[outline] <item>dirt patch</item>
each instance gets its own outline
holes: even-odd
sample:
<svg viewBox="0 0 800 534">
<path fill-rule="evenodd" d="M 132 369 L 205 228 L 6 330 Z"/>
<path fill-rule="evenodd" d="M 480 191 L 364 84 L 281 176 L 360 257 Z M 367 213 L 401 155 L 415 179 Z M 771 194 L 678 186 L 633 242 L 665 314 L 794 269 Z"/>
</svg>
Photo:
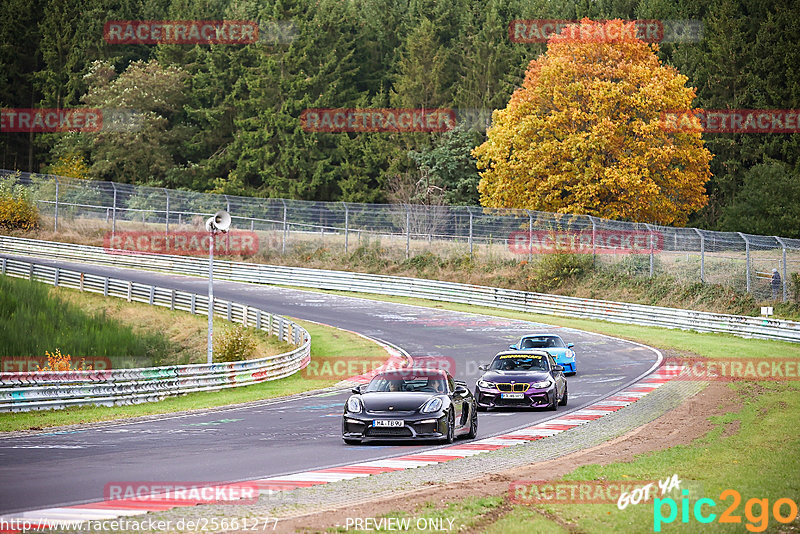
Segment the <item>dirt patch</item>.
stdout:
<svg viewBox="0 0 800 534">
<path fill-rule="evenodd" d="M 638 454 L 666 449 L 677 445 L 688 444 L 715 428 L 708 418 L 714 415 L 721 415 L 740 408 L 741 403 L 737 394 L 723 383 L 711 383 L 708 387 L 657 419 L 624 435 L 594 447 L 573 453 L 560 458 L 474 479 L 468 482 L 427 486 L 389 498 L 280 521 L 277 529 L 282 532 L 319 532 L 345 522 L 348 517 L 375 517 L 395 511 L 403 511 L 412 514 L 422 506 L 430 503 L 437 507 L 444 507 L 448 503 L 471 497 L 503 496 L 507 494 L 510 482 L 521 479 L 550 480 L 558 478 L 583 465 L 631 461 Z M 493 522 L 506 512 L 502 506 L 486 515 L 487 522 L 482 519 L 479 524 L 485 526 Z"/>
</svg>

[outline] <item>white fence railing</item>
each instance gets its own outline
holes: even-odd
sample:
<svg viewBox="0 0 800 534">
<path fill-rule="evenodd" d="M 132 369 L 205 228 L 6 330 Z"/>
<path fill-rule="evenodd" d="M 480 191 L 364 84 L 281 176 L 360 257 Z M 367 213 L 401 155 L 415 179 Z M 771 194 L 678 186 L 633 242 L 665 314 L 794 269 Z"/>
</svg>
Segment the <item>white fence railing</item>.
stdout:
<svg viewBox="0 0 800 534">
<path fill-rule="evenodd" d="M 167 396 L 235 387 L 286 377 L 304 368 L 310 360 L 310 336 L 306 330 L 288 319 L 250 306 L 214 298 L 214 314 L 228 320 L 257 328 L 298 347 L 289 352 L 257 359 L 234 362 L 125 369 L 47 372 L 0 372 L 0 412 L 48 409 L 82 405 L 121 405 L 160 400 Z M 197 314 L 208 314 L 208 296 L 196 294 L 24 261 L 2 257 L 0 265 L 3 274 L 125 299 Z"/>
<path fill-rule="evenodd" d="M 800 342 L 800 322 L 733 315 L 543 294 L 514 290 L 431 280 L 237 262 L 215 261 L 215 276 L 228 280 L 423 298 L 440 301 L 492 307 L 534 313 L 603 320 L 622 323 L 673 328 L 703 332 L 726 333 L 744 337 Z M 118 251 L 111 253 L 103 248 L 0 236 L 0 253 L 36 256 L 190 275 L 206 276 L 207 260 L 185 256 L 122 254 Z"/>
</svg>

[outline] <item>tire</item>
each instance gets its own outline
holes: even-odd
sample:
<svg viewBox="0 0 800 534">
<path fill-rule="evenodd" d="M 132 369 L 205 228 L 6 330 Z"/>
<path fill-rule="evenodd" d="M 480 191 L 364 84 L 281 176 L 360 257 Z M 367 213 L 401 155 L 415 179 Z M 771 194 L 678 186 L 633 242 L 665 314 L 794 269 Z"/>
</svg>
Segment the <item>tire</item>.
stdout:
<svg viewBox="0 0 800 534">
<path fill-rule="evenodd" d="M 557 411 L 558 409 L 559 401 L 557 395 L 557 389 L 556 387 L 554 397 L 552 403 L 548 408 L 551 411 Z"/>
<path fill-rule="evenodd" d="M 568 400 L 568 385 L 569 384 L 565 383 L 564 393 L 563 393 L 561 401 L 559 403 L 560 406 L 567 406 Z"/>
<path fill-rule="evenodd" d="M 450 411 L 448 414 L 447 424 L 448 426 L 447 430 L 447 434 L 444 440 L 445 443 L 452 444 L 455 440 L 455 423 L 454 412 Z"/>
<path fill-rule="evenodd" d="M 478 419 L 477 412 L 474 408 L 472 411 L 470 423 L 470 428 L 469 433 L 465 436 L 469 439 L 472 439 L 476 437 L 478 428 Z"/>
</svg>

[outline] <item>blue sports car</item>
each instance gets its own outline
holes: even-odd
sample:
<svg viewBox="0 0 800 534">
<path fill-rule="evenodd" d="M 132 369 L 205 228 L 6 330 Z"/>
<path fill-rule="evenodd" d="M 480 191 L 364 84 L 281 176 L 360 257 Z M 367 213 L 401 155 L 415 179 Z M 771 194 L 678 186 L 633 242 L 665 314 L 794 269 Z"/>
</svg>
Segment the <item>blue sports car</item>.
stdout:
<svg viewBox="0 0 800 534">
<path fill-rule="evenodd" d="M 528 334 L 521 337 L 520 341 L 516 344 L 508 346 L 512 350 L 524 350 L 541 349 L 547 351 L 555 359 L 556 363 L 564 368 L 564 373 L 568 375 L 573 375 L 577 373 L 577 369 L 575 353 L 572 349 L 574 343 L 565 343 L 559 335 L 542 333 L 540 334 Z"/>
</svg>

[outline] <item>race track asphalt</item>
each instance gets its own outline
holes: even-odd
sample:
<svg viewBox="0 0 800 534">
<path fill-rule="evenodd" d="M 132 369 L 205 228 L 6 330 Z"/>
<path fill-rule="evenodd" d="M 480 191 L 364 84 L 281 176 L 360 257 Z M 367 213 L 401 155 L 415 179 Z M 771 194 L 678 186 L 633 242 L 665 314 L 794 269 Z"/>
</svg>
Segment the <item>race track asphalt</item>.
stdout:
<svg viewBox="0 0 800 534">
<path fill-rule="evenodd" d="M 268 400 L 250 405 L 132 423 L 105 423 L 73 431 L 40 433 L 21 437 L 0 437 L 0 514 L 103 500 L 106 484 L 136 481 L 173 483 L 237 481 L 281 475 L 400 455 L 438 447 L 434 444 L 391 444 L 348 446 L 341 441 L 341 412 L 349 390 L 280 400 Z M 480 373 L 476 368 L 527 331 L 557 332 L 576 347 L 579 374 L 568 378 L 570 397 L 568 407 L 559 409 L 558 415 L 581 408 L 621 389 L 648 370 L 658 358 L 654 351 L 625 341 L 571 329 L 521 321 L 336 295 L 251 284 L 215 281 L 215 296 L 302 320 L 311 320 L 357 332 L 399 346 L 413 356 L 448 356 L 455 364 L 454 378 L 466 380 L 472 390 Z M 207 282 L 203 279 L 41 259 L 36 262 L 202 294 L 207 293 Z M 502 433 L 553 417 L 554 411 L 504 411 L 480 413 L 478 439 Z"/>
</svg>

